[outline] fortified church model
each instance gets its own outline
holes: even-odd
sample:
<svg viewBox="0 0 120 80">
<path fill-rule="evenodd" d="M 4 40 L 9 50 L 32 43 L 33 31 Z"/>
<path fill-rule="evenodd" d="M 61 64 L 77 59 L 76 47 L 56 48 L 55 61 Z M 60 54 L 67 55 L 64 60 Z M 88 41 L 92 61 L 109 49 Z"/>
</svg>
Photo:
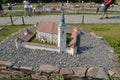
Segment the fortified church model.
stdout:
<svg viewBox="0 0 120 80">
<path fill-rule="evenodd" d="M 64 12 L 62 8 L 62 16 L 61 21 L 58 26 L 56 23 L 54 23 L 46 21 L 42 21 L 38 23 L 33 27 L 31 29 L 27 29 L 23 38 L 22 39 L 18 38 L 16 40 L 16 46 L 17 48 L 22 47 L 33 49 L 41 49 L 45 50 L 56 51 L 60 53 L 68 53 L 72 55 L 76 54 L 77 52 L 77 37 L 79 33 L 79 30 L 77 28 L 73 28 L 71 29 L 68 27 L 66 27 L 64 15 Z M 58 46 L 53 46 L 44 44 L 40 44 L 34 43 L 29 42 L 34 36 L 41 41 L 46 41 L 48 43 L 53 43 L 57 45 Z M 66 35 L 70 35 L 71 37 L 70 36 L 70 41 L 67 48 L 66 43 Z"/>
</svg>

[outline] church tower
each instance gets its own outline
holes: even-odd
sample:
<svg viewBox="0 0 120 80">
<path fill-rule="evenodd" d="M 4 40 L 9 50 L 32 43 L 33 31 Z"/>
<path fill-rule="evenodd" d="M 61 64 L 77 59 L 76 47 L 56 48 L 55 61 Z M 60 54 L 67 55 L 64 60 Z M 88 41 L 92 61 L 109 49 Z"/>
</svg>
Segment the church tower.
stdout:
<svg viewBox="0 0 120 80">
<path fill-rule="evenodd" d="M 66 26 L 64 17 L 64 13 L 63 8 L 61 8 L 62 12 L 62 16 L 61 21 L 59 24 L 58 29 L 58 42 L 59 52 L 62 53 L 66 53 Z"/>
</svg>

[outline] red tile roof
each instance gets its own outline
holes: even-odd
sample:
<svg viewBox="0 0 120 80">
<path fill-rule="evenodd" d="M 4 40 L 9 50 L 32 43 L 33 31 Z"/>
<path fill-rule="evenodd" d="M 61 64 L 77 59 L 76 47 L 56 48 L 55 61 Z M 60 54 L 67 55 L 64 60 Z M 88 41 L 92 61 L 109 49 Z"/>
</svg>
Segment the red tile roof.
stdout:
<svg viewBox="0 0 120 80">
<path fill-rule="evenodd" d="M 39 22 L 37 26 L 37 30 L 43 32 L 54 34 L 58 34 L 58 25 L 55 23 L 46 21 L 43 21 Z M 69 29 L 68 27 L 67 32 L 68 33 L 72 33 L 72 29 Z"/>
<path fill-rule="evenodd" d="M 25 42 L 28 42 L 36 33 L 36 28 L 35 27 L 31 29 L 32 30 L 27 29 L 27 35 L 26 35 L 21 39 Z"/>
<path fill-rule="evenodd" d="M 58 26 L 54 23 L 45 21 L 41 21 L 38 25 L 37 28 L 38 31 L 49 33 L 54 34 L 58 34 Z"/>
</svg>

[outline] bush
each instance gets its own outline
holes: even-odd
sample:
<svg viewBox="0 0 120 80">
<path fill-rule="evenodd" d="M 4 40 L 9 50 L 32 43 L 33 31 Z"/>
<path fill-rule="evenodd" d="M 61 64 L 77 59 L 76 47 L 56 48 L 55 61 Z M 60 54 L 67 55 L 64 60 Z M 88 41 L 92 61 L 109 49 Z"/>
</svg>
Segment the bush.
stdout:
<svg viewBox="0 0 120 80">
<path fill-rule="evenodd" d="M 114 78 L 111 80 L 120 80 L 120 78 Z"/>
<path fill-rule="evenodd" d="M 111 44 L 114 48 L 119 46 L 120 48 L 120 40 L 116 40 L 111 43 Z"/>
<path fill-rule="evenodd" d="M 52 79 L 53 80 L 64 80 L 63 76 L 57 76 Z"/>
</svg>

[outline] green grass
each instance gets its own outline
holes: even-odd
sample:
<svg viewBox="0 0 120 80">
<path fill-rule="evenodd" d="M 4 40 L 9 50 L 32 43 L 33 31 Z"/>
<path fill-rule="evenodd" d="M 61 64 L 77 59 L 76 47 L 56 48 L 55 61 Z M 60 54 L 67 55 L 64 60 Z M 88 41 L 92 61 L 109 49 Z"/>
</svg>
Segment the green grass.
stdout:
<svg viewBox="0 0 120 80">
<path fill-rule="evenodd" d="M 46 44 L 56 46 L 56 44 L 55 43 L 51 43 L 45 42 L 45 43 L 40 40 L 36 39 L 35 35 L 29 42 L 41 44 Z"/>
<path fill-rule="evenodd" d="M 11 15 L 14 16 L 23 16 L 24 14 L 24 12 L 8 12 L 3 16 L 8 17 Z"/>
<path fill-rule="evenodd" d="M 45 44 L 57 46 L 55 43 L 46 43 L 48 42 L 43 43 L 43 42 L 37 39 L 36 39 L 35 35 L 29 42 L 31 42 L 41 44 Z M 68 39 L 66 41 L 67 45 L 67 47 L 70 41 L 70 35 L 67 35 L 66 39 Z"/>
<path fill-rule="evenodd" d="M 19 5 L 15 6 L 12 6 L 12 10 L 23 10 L 24 9 L 23 5 Z M 7 6 L 3 6 L 4 11 L 5 10 L 8 10 L 8 7 Z"/>
<path fill-rule="evenodd" d="M 36 15 L 40 15 L 38 16 L 43 15 L 61 15 L 61 12 L 54 11 L 52 12 L 36 12 L 35 14 L 31 14 L 32 16 Z M 8 12 L 2 17 L 7 17 L 11 15 L 14 16 L 23 16 L 24 14 L 24 12 Z M 90 14 L 94 15 L 92 14 L 97 15 L 101 15 L 102 13 L 101 12 L 97 14 L 96 11 L 88 11 L 84 12 L 84 15 L 85 14 L 92 15 Z M 75 12 L 71 13 L 65 12 L 65 15 L 79 15 L 83 14 L 83 12 L 84 11 L 80 11 L 80 12 L 73 13 Z M 115 15 L 120 14 L 120 12 L 118 11 L 110 11 L 109 14 L 117 14 Z"/>
<path fill-rule="evenodd" d="M 20 29 L 30 26 L 31 25 L 23 25 L 25 26 L 21 25 L 16 25 L 12 26 L 8 25 L 3 25 L 5 26 L 0 26 L 1 29 L 1 27 L 4 28 L 1 32 L 0 30 L 0 42 L 8 36 L 11 35 L 11 34 L 16 32 Z"/>
<path fill-rule="evenodd" d="M 12 10 L 24 10 L 24 5 L 22 3 L 18 3 L 14 6 L 12 6 Z M 7 4 L 3 4 L 3 8 L 4 10 L 8 10 L 8 8 Z M 37 10 L 38 9 L 42 7 L 37 6 L 38 4 L 37 3 L 33 3 L 29 5 L 36 5 Z"/>
<path fill-rule="evenodd" d="M 120 78 L 114 78 L 111 80 L 120 80 Z"/>
<path fill-rule="evenodd" d="M 120 24 L 114 23 L 116 24 L 71 24 L 74 26 L 79 26 L 80 29 L 83 29 L 88 31 L 93 32 L 100 36 L 103 36 L 111 45 L 112 41 L 117 40 L 119 40 L 120 38 Z"/>
<path fill-rule="evenodd" d="M 51 79 L 53 80 L 64 80 L 64 77 L 62 76 L 55 76 L 55 77 Z"/>
</svg>

